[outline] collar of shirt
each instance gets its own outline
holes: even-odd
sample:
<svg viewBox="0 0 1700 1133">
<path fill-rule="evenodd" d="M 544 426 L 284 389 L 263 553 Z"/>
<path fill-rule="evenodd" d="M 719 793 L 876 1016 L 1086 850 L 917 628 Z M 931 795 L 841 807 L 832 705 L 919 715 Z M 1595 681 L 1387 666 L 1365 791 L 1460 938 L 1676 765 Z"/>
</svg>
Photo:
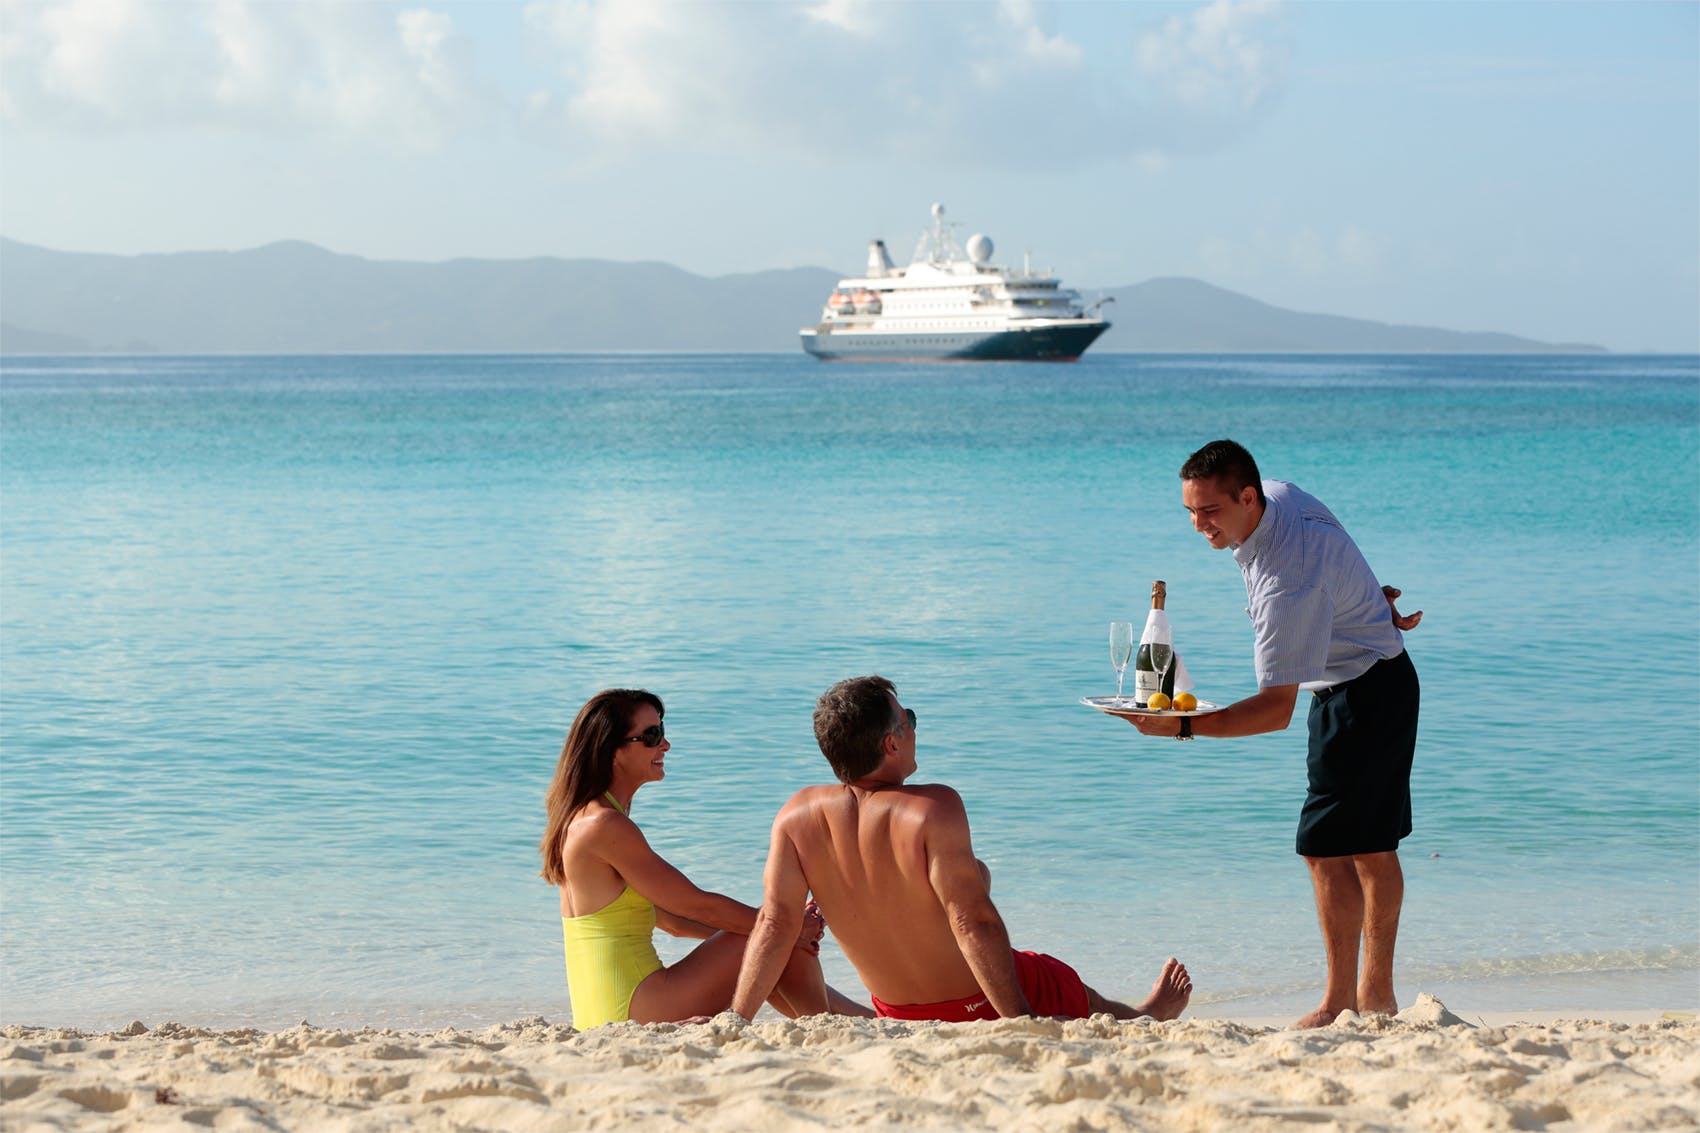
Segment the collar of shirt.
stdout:
<svg viewBox="0 0 1700 1133">
<path fill-rule="evenodd" d="M 1243 543 L 1231 545 L 1232 552 L 1237 563 L 1244 569 L 1252 564 L 1276 521 L 1274 517 L 1275 505 L 1273 500 L 1266 500 L 1264 511 L 1256 527 Z"/>
</svg>

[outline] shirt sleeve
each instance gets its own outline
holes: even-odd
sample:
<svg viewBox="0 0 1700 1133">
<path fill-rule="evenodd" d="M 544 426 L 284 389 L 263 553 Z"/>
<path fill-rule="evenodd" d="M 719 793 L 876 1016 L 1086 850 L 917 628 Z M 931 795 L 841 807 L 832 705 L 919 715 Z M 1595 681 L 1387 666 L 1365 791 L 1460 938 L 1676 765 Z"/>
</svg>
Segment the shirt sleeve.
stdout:
<svg viewBox="0 0 1700 1133">
<path fill-rule="evenodd" d="M 1333 603 L 1321 587 L 1276 591 L 1261 597 L 1254 606 L 1253 617 L 1256 635 L 1255 665 L 1259 688 L 1321 681 L 1326 672 L 1333 616 Z"/>
</svg>

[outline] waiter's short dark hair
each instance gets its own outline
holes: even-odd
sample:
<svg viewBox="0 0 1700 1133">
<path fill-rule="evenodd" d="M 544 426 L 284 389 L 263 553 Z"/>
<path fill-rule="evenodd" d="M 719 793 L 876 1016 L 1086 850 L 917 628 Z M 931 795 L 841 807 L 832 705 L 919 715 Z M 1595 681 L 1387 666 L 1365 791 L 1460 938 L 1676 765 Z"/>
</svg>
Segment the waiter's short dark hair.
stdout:
<svg viewBox="0 0 1700 1133">
<path fill-rule="evenodd" d="M 1238 496 L 1245 486 L 1252 486 L 1256 491 L 1259 505 L 1266 503 L 1257 464 L 1249 451 L 1236 442 L 1228 439 L 1218 439 L 1207 444 L 1193 453 L 1182 466 L 1179 474 L 1182 481 L 1206 479 L 1213 480 L 1231 495 Z"/>
</svg>

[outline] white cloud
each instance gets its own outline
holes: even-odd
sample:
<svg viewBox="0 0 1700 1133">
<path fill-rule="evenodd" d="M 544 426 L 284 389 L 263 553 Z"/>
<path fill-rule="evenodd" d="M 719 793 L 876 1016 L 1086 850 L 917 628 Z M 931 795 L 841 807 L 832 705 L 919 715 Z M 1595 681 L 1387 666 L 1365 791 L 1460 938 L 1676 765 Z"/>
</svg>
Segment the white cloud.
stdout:
<svg viewBox="0 0 1700 1133">
<path fill-rule="evenodd" d="M 1279 23 L 1274 3 L 1220 1 L 1159 30 L 1138 45 L 1130 38 L 1080 44 L 1052 25 L 1055 8 L 1023 0 L 995 4 L 898 4 L 835 0 L 806 4 L 711 4 L 658 0 L 535 0 L 525 12 L 539 50 L 548 52 L 557 82 L 545 102 L 574 142 L 634 150 L 657 144 L 835 161 L 861 158 L 873 173 L 896 162 L 933 158 L 984 165 L 1065 167 L 1101 159 L 1208 148 L 1223 128 L 1263 105 L 1279 79 L 1281 52 L 1258 37 Z"/>
<path fill-rule="evenodd" d="M 0 112 L 13 125 L 100 130 L 169 129 L 207 124 L 270 131 L 328 132 L 409 146 L 429 146 L 444 137 L 479 99 L 450 17 L 440 12 L 390 3 L 367 4 L 317 0 L 271 3 L 260 0 L 3 0 L 4 35 L 0 42 Z"/>
<path fill-rule="evenodd" d="M 904 162 L 944 161 L 975 167 L 1068 168 L 1103 159 L 1145 160 L 1211 148 L 1267 103 L 1280 78 L 1280 17 L 1272 0 L 1218 0 L 1137 36 L 1138 8 L 1116 18 L 1120 34 L 1071 38 L 1067 9 L 1030 0 L 943 4 L 834 0 L 793 3 L 716 3 L 679 0 L 552 0 L 461 8 L 436 0 L 0 0 L 0 113 L 8 125 L 94 131 L 144 131 L 209 125 L 274 133 L 378 140 L 389 146 L 431 148 L 462 128 L 509 117 L 548 126 L 547 146 L 603 163 L 657 148 L 829 163 L 860 162 L 872 172 Z M 471 42 L 456 24 L 461 15 L 474 28 L 518 20 L 538 73 L 499 103 L 491 91 L 513 87 L 514 73 L 475 74 Z"/>
<path fill-rule="evenodd" d="M 1043 28 L 1041 14 L 1032 0 L 999 0 L 1000 20 L 1015 30 L 1021 38 L 1021 48 L 1026 57 L 1034 63 L 1042 65 L 1055 64 L 1067 68 L 1078 67 L 1083 60 L 1084 53 L 1081 47 L 1060 34 L 1047 34 Z"/>
<path fill-rule="evenodd" d="M 862 35 L 868 34 L 876 24 L 873 15 L 876 5 L 868 0 L 823 0 L 804 9 L 808 18 L 834 26 L 844 31 Z"/>
<path fill-rule="evenodd" d="M 1163 84 L 1178 101 L 1203 108 L 1234 107 L 1253 109 L 1277 81 L 1284 55 L 1263 38 L 1269 20 L 1280 9 L 1275 0 L 1217 0 L 1185 16 L 1170 17 L 1160 29 L 1141 37 L 1136 55 L 1141 72 Z"/>
</svg>

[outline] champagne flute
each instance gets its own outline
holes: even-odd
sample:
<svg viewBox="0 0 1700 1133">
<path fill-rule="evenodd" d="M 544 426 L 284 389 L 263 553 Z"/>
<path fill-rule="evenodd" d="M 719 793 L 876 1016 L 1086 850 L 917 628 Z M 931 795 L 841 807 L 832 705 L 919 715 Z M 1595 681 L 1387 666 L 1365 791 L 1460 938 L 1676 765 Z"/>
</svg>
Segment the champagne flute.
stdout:
<svg viewBox="0 0 1700 1133">
<path fill-rule="evenodd" d="M 1134 625 L 1130 622 L 1112 621 L 1110 625 L 1110 635 L 1109 639 L 1111 660 L 1116 672 L 1117 680 L 1116 700 L 1118 704 L 1123 700 L 1122 689 L 1125 670 L 1132 655 L 1134 640 Z"/>
<path fill-rule="evenodd" d="M 1153 641 L 1148 644 L 1152 666 L 1157 675 L 1157 687 L 1159 691 L 1163 689 L 1166 683 L 1168 671 L 1173 661 L 1173 651 L 1171 642 L 1163 641 Z"/>
</svg>

